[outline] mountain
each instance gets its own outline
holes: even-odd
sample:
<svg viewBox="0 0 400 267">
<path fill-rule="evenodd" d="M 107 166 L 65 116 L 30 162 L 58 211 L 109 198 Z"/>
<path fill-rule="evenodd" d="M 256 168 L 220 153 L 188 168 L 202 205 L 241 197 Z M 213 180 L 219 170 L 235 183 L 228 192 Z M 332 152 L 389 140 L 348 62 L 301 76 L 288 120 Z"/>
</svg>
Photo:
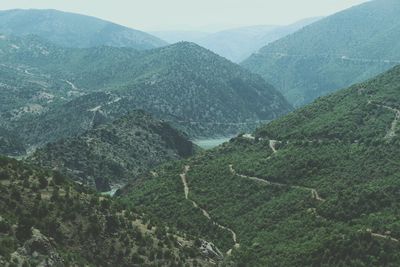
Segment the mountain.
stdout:
<svg viewBox="0 0 400 267">
<path fill-rule="evenodd" d="M 221 251 L 226 252 L 224 261 L 234 266 L 396 266 L 400 264 L 398 250 L 400 246 L 399 215 L 400 187 L 399 167 L 400 131 L 400 66 L 368 81 L 319 99 L 313 103 L 259 128 L 253 135 L 248 134 L 240 136 L 217 148 L 185 161 L 172 163 L 156 170 L 158 177 L 149 175 L 125 188 L 120 197 L 123 202 L 150 216 L 153 220 L 166 222 L 182 231 L 214 243 Z"/>
<path fill-rule="evenodd" d="M 266 46 L 241 64 L 252 71 L 261 75 L 279 89 L 290 102 L 296 106 L 300 106 L 308 103 L 318 97 L 355 83 L 363 81 L 383 72 L 400 63 L 399 45 L 397 41 L 400 36 L 400 19 L 398 15 L 400 11 L 400 2 L 395 0 L 375 0 L 353 7 L 316 22 L 288 36 Z"/>
<path fill-rule="evenodd" d="M 71 133 L 78 134 L 90 129 L 95 114 L 97 122 L 112 121 L 133 110 L 142 109 L 188 133 L 191 138 L 201 136 L 222 136 L 253 128 L 262 121 L 271 120 L 290 111 L 291 107 L 280 93 L 258 76 L 203 48 L 192 43 L 181 43 L 161 48 L 143 51 L 127 48 L 104 47 L 83 49 L 63 48 L 44 42 L 35 37 L 20 38 L 4 36 L 0 41 L 0 58 L 7 69 L 11 69 L 14 78 L 4 85 L 14 88 L 5 93 L 7 98 L 14 98 L 15 105 L 0 113 L 0 126 L 19 133 L 28 150 L 63 137 L 68 137 Z M 21 79 L 21 86 L 14 84 L 15 79 Z M 32 82 L 35 86 L 29 87 Z"/>
<path fill-rule="evenodd" d="M 87 47 L 107 46 L 124 47 L 130 47 L 141 50 L 154 48 L 167 45 L 167 43 L 147 33 L 125 27 L 117 24 L 92 17 L 71 13 L 63 12 L 56 10 L 37 10 L 32 9 L 28 10 L 14 10 L 0 11 L 0 33 L 8 35 L 24 36 L 29 35 L 35 35 L 61 46 L 70 47 L 78 47 L 82 48 Z"/>
<path fill-rule="evenodd" d="M 210 243 L 209 250 L 199 241 L 190 239 L 162 225 L 158 225 L 131 209 L 127 209 L 120 203 L 107 196 L 101 196 L 82 186 L 70 181 L 56 172 L 48 171 L 11 159 L 0 157 L 0 266 L 7 266 L 155 266 L 180 266 L 184 264 L 191 266 L 210 266 L 212 258 Z"/>
<path fill-rule="evenodd" d="M 219 32 L 211 33 L 185 31 L 157 32 L 151 33 L 170 43 L 175 43 L 181 41 L 188 41 L 196 43 L 234 62 L 240 62 L 248 57 L 253 53 L 257 51 L 264 46 L 270 43 L 294 32 L 316 21 L 321 18 L 310 18 L 288 25 L 281 26 L 273 25 L 261 25 L 244 27 L 224 30 Z"/>
<path fill-rule="evenodd" d="M 4 154 L 12 156 L 17 156 L 26 153 L 24 145 L 22 141 L 18 137 L 18 135 L 5 129 L 0 127 L 0 154 Z"/>
<path fill-rule="evenodd" d="M 177 30 L 179 31 L 157 31 L 149 32 L 153 35 L 171 44 L 184 41 L 189 42 L 195 42 L 200 39 L 205 38 L 213 33 L 208 32 L 198 31 L 181 31 Z"/>
<path fill-rule="evenodd" d="M 109 191 L 116 185 L 121 185 L 142 173 L 165 162 L 185 158 L 193 155 L 195 147 L 186 137 L 165 123 L 160 121 L 141 111 L 137 111 L 108 124 L 101 125 L 78 136 L 65 139 L 47 145 L 30 156 L 29 160 L 41 166 L 52 169 L 56 169 L 67 174 L 75 180 L 93 187 L 100 191 Z"/>
</svg>

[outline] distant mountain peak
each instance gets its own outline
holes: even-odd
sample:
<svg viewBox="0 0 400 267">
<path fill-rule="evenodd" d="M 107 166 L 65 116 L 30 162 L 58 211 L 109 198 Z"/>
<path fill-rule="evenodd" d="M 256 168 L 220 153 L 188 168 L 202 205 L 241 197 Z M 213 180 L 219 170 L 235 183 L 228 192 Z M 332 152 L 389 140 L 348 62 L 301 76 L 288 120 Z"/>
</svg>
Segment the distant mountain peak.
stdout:
<svg viewBox="0 0 400 267">
<path fill-rule="evenodd" d="M 400 1 L 394 0 L 380 0 L 376 1 L 369 1 L 334 14 L 309 25 L 294 33 L 269 44 L 243 62 L 242 65 L 253 72 L 261 75 L 279 89 L 293 105 L 300 106 L 308 103 L 319 97 L 350 85 L 370 78 L 389 69 L 400 62 L 400 46 L 398 41 L 400 37 Z"/>
<path fill-rule="evenodd" d="M 43 9 L 13 9 L 15 10 L 0 11 L 0 32 L 19 36 L 23 36 L 31 34 L 39 36 L 58 45 L 69 47 L 91 47 L 100 46 L 131 47 L 140 50 L 155 48 L 166 45 L 167 43 L 158 38 L 147 33 L 93 17 L 51 9 L 41 10 Z"/>
</svg>

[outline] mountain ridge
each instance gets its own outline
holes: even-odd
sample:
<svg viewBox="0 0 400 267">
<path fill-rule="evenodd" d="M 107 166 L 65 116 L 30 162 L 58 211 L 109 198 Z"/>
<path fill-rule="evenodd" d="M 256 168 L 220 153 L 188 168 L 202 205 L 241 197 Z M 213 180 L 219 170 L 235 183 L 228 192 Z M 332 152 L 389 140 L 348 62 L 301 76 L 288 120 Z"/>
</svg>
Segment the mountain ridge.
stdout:
<svg viewBox="0 0 400 267">
<path fill-rule="evenodd" d="M 116 24 L 105 20 L 90 16 L 50 9 L 43 10 L 41 9 L 16 9 L 12 10 L 0 11 L 0 32 L 8 34 L 19 35 L 35 34 L 56 44 L 69 47 L 89 47 L 105 45 L 109 46 L 126 47 L 133 47 L 140 50 L 154 48 L 167 45 L 167 43 L 147 33 Z"/>
<path fill-rule="evenodd" d="M 307 26 L 293 34 L 285 37 L 262 48 L 258 53 L 253 55 L 242 63 L 243 66 L 261 75 L 270 82 L 284 94 L 293 105 L 300 106 L 310 102 L 318 97 L 366 80 L 386 71 L 400 63 L 396 39 L 400 35 L 399 28 L 400 23 L 397 14 L 400 10 L 399 1 L 383 0 L 381 1 L 370 1 L 337 13 Z"/>
<path fill-rule="evenodd" d="M 98 126 L 80 135 L 48 144 L 44 147 L 35 151 L 27 160 L 45 168 L 55 169 L 70 176 L 76 181 L 95 188 L 99 191 L 109 191 L 116 186 L 121 186 L 141 174 L 163 163 L 192 156 L 197 148 L 182 134 L 165 123 L 156 119 L 142 111 L 135 111 L 115 121 Z"/>
<path fill-rule="evenodd" d="M 1 113 L 3 127 L 19 132 L 27 145 L 27 151 L 31 147 L 40 146 L 47 142 L 77 134 L 90 129 L 94 117 L 99 122 L 113 121 L 131 110 L 143 109 L 158 118 L 168 121 L 175 127 L 188 133 L 191 138 L 203 136 L 227 135 L 255 127 L 260 121 L 273 119 L 293 109 L 280 93 L 258 76 L 223 58 L 193 43 L 182 43 L 146 51 L 139 51 L 129 48 L 120 48 L 106 47 L 79 49 L 70 48 L 66 49 L 40 42 L 36 37 L 28 38 L 9 38 L 0 39 L 0 48 L 4 52 L 0 57 L 6 67 L 17 68 L 11 74 L 30 84 L 33 80 L 38 86 L 33 87 L 23 84 L 13 85 L 10 80 L 6 86 L 14 85 L 14 92 L 27 87 L 34 92 L 15 101 L 15 108 L 10 107 Z M 3 91 L 5 99 L 10 99 L 10 91 Z M 32 112 L 28 105 L 33 106 L 37 112 Z"/>
<path fill-rule="evenodd" d="M 171 43 L 175 43 L 181 41 L 188 41 L 196 43 L 236 63 L 238 63 L 248 57 L 253 53 L 257 52 L 260 48 L 267 44 L 291 33 L 319 19 L 320 18 L 308 18 L 289 25 L 258 25 L 229 29 L 211 33 L 185 31 L 161 32 L 152 32 L 157 36 Z"/>
</svg>

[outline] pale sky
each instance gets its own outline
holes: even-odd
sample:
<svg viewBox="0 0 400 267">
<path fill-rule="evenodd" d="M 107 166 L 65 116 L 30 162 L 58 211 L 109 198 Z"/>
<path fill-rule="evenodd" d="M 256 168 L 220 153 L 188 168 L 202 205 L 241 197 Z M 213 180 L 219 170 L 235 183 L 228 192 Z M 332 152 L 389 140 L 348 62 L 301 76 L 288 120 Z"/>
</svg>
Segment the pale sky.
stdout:
<svg viewBox="0 0 400 267">
<path fill-rule="evenodd" d="M 89 15 L 105 19 L 133 28 L 146 31 L 165 30 L 193 30 L 214 31 L 232 27 L 256 25 L 278 25 L 288 24 L 304 18 L 329 15 L 352 6 L 369 1 L 367 0 L 0 0 L 0 10 L 20 8 L 56 9 L 66 11 Z"/>
</svg>

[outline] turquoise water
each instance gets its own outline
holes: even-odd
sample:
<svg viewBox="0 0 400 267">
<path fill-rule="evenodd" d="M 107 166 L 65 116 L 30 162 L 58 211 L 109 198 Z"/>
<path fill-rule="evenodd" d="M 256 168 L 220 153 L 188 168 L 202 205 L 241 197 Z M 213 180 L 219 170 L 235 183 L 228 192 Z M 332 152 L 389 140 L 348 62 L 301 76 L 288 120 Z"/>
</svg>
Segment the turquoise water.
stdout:
<svg viewBox="0 0 400 267">
<path fill-rule="evenodd" d="M 226 137 L 222 138 L 206 139 L 201 139 L 195 140 L 192 142 L 204 149 L 211 149 L 220 145 L 223 143 L 227 142 L 233 137 Z"/>
</svg>

